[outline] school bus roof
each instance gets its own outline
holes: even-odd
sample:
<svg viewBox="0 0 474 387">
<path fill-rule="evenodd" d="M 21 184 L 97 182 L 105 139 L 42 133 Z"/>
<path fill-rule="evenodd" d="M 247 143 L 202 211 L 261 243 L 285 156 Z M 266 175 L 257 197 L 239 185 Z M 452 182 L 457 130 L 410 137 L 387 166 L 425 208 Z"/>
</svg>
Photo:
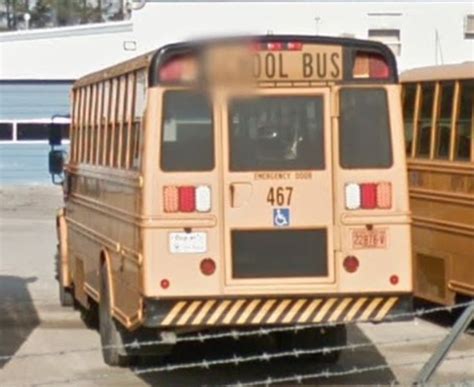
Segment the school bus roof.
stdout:
<svg viewBox="0 0 474 387">
<path fill-rule="evenodd" d="M 81 87 L 125 74 L 129 72 L 151 67 L 156 70 L 159 67 L 171 56 L 188 51 L 195 51 L 216 44 L 252 41 L 265 43 L 274 42 L 286 42 L 297 41 L 306 44 L 337 45 L 359 49 L 367 50 L 382 55 L 392 69 L 392 73 L 391 82 L 398 82 L 395 57 L 389 48 L 380 42 L 342 37 L 317 36 L 307 35 L 260 35 L 258 36 L 241 36 L 189 41 L 169 44 L 157 49 L 142 55 L 84 76 L 76 81 L 73 88 Z M 156 80 L 150 79 L 150 83 L 154 84 Z M 156 71 L 150 71 L 151 75 L 156 74 Z"/>
<path fill-rule="evenodd" d="M 430 81 L 446 80 L 467 79 L 474 79 L 474 61 L 457 64 L 443 65 L 422 67 L 408 70 L 404 72 L 400 75 L 400 81 L 403 83 L 407 82 Z"/>
</svg>

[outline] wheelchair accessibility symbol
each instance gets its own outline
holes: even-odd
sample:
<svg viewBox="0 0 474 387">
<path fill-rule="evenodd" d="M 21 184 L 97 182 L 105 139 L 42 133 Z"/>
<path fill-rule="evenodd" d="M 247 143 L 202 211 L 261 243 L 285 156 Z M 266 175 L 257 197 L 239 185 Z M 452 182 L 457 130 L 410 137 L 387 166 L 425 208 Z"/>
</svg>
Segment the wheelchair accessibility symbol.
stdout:
<svg viewBox="0 0 474 387">
<path fill-rule="evenodd" d="M 275 208 L 277 209 L 273 209 L 273 223 L 275 227 L 286 227 L 290 225 L 290 209 L 288 208 Z"/>
</svg>

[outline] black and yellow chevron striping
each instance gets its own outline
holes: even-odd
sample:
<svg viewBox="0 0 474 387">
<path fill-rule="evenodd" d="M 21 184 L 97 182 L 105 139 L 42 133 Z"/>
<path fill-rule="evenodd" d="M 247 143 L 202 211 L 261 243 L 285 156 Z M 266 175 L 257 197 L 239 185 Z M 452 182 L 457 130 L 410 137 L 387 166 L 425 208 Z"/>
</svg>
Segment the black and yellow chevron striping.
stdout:
<svg viewBox="0 0 474 387">
<path fill-rule="evenodd" d="M 181 300 L 167 303 L 166 307 L 160 309 L 157 326 L 189 326 L 256 325 L 296 324 L 307 324 L 325 322 L 345 322 L 371 320 L 380 321 L 399 303 L 399 296 L 346 296 L 348 297 L 302 298 L 256 298 Z"/>
</svg>

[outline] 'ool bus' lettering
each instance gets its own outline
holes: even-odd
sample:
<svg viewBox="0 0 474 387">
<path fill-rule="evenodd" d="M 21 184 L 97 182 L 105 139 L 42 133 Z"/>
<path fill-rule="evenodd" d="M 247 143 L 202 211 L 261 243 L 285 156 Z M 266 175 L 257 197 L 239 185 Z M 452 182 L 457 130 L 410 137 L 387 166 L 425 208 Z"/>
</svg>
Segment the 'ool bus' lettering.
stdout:
<svg viewBox="0 0 474 387">
<path fill-rule="evenodd" d="M 318 78 L 322 78 L 323 79 L 328 77 L 328 68 L 329 70 L 329 74 L 331 78 L 335 78 L 339 77 L 340 73 L 339 61 L 340 57 L 338 53 L 332 53 L 328 59 L 328 54 L 324 53 L 318 53 L 313 56 L 312 54 L 308 53 L 304 53 L 302 57 L 303 75 L 304 78 L 311 78 L 316 74 Z M 330 63 L 328 66 L 328 61 Z"/>
<path fill-rule="evenodd" d="M 255 55 L 254 60 L 254 76 L 259 79 L 263 74 L 267 78 L 274 78 L 277 73 L 279 78 L 288 78 L 288 73 L 285 71 L 283 61 L 283 56 L 281 53 L 276 56 L 271 53 L 267 53 L 264 57 L 262 62 L 262 58 L 258 55 Z"/>
</svg>

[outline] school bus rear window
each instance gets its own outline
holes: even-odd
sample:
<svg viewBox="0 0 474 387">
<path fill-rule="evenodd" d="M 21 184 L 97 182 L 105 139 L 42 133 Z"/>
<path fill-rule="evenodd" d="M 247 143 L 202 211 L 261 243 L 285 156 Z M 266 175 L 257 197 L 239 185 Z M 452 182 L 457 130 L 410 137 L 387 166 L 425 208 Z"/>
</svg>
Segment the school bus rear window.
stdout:
<svg viewBox="0 0 474 387">
<path fill-rule="evenodd" d="M 324 169 L 324 143 L 323 98 L 318 96 L 306 97 L 295 96 L 291 97 L 282 96 L 280 97 L 263 97 L 243 99 L 237 99 L 231 102 L 229 122 L 230 131 L 231 151 L 230 170 L 235 171 L 278 170 L 319 170 Z"/>
<path fill-rule="evenodd" d="M 164 118 L 163 122 L 161 168 L 165 171 L 207 171 L 214 169 L 214 142 L 212 112 L 211 104 L 207 96 L 201 93 L 190 91 L 168 91 L 164 96 Z"/>
<path fill-rule="evenodd" d="M 366 89 L 350 88 L 341 90 L 340 97 L 341 101 L 340 124 L 340 163 L 343 168 L 354 169 L 389 168 L 392 164 L 392 154 L 387 99 L 385 89 Z"/>
</svg>

